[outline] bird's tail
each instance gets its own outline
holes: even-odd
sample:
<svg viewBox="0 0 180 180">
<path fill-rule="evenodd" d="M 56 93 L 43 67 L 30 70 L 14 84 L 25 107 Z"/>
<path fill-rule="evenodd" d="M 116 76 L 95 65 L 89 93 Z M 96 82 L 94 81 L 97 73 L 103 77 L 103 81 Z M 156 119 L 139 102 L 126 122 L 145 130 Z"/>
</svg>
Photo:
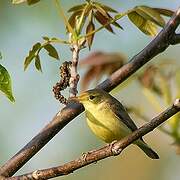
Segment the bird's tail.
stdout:
<svg viewBox="0 0 180 180">
<path fill-rule="evenodd" d="M 158 154 L 149 147 L 144 141 L 140 140 L 136 141 L 137 146 L 142 150 L 143 150 L 145 154 L 149 157 L 153 159 L 159 159 L 159 158 Z"/>
</svg>

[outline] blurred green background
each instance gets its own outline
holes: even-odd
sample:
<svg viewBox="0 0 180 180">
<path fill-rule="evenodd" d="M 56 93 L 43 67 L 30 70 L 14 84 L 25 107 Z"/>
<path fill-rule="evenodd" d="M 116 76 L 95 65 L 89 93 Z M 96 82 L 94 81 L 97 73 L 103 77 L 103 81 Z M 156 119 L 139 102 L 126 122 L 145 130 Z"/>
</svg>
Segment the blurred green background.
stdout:
<svg viewBox="0 0 180 180">
<path fill-rule="evenodd" d="M 25 73 L 23 70 L 23 63 L 24 59 L 32 45 L 38 41 L 42 41 L 41 36 L 58 37 L 66 38 L 64 26 L 61 19 L 58 14 L 53 1 L 44 0 L 34 6 L 20 5 L 12 5 L 10 1 L 4 0 L 0 0 L 0 48 L 3 58 L 1 62 L 8 70 L 11 75 L 13 84 L 13 90 L 16 101 L 13 105 L 2 94 L 0 97 L 0 164 L 4 163 L 20 149 L 50 121 L 54 115 L 62 106 L 53 98 L 52 87 L 58 80 L 58 72 L 59 66 L 62 62 L 71 58 L 71 52 L 67 46 L 56 46 L 60 54 L 60 61 L 55 61 L 41 52 L 43 73 L 38 73 L 32 64 Z M 145 137 L 146 141 L 157 151 L 160 156 L 160 160 L 154 161 L 146 157 L 137 147 L 131 146 L 126 149 L 120 156 L 106 159 L 102 161 L 79 170 L 70 175 L 58 178 L 69 180 L 74 179 L 82 180 L 87 179 L 108 180 L 117 178 L 120 179 L 130 179 L 137 180 L 141 179 L 152 180 L 179 180 L 180 174 L 179 167 L 180 161 L 180 157 L 175 153 L 175 149 L 171 145 L 172 139 L 158 130 L 156 130 Z M 84 114 L 79 116 L 67 126 L 22 168 L 17 174 L 20 174 L 34 170 L 56 166 L 78 157 L 84 152 L 96 148 L 100 147 L 104 144 L 92 134 L 86 124 Z M 120 22 L 126 31 L 116 31 L 116 35 L 113 35 L 104 30 L 96 35 L 92 50 L 102 50 L 107 52 L 118 51 L 122 52 L 130 58 L 142 49 L 152 38 L 146 36 L 138 30 L 125 18 Z M 115 0 L 113 1 L 101 0 L 119 11 L 124 11 L 137 5 L 146 5 L 171 9 L 176 10 L 179 5 L 179 0 L 159 0 L 155 1 L 135 0 L 123 1 Z M 116 97 L 126 104 L 141 105 L 145 106 L 147 102 L 143 99 L 138 91 L 136 83 L 118 93 Z M 178 61 L 180 54 L 179 50 L 180 45 L 169 47 L 166 51 L 152 61 L 164 58 L 171 58 Z M 62 6 L 66 10 L 72 6 L 83 1 L 74 0 L 64 1 Z M 89 50 L 83 50 L 80 57 L 85 57 Z M 149 117 L 152 117 L 156 114 L 151 108 Z"/>
</svg>

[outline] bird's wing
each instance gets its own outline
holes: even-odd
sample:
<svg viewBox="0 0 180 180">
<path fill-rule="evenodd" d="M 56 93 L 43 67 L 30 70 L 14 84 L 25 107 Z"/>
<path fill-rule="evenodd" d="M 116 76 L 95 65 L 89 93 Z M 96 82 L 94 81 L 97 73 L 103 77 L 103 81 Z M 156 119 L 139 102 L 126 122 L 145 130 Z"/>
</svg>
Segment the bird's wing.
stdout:
<svg viewBox="0 0 180 180">
<path fill-rule="evenodd" d="M 124 107 L 117 99 L 113 98 L 113 99 L 114 100 L 109 103 L 110 107 L 110 109 L 112 109 L 114 114 L 119 118 L 120 118 L 123 123 L 130 129 L 133 131 L 137 130 L 137 127 L 131 118 L 126 111 L 126 109 Z"/>
</svg>

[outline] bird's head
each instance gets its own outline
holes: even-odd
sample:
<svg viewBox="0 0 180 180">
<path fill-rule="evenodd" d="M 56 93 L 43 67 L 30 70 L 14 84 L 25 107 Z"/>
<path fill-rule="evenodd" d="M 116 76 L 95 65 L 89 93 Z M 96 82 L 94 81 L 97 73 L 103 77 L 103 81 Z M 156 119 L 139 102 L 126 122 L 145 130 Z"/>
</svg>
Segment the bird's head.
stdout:
<svg viewBox="0 0 180 180">
<path fill-rule="evenodd" d="M 91 90 L 84 92 L 79 96 L 77 97 L 78 101 L 84 105 L 85 109 L 90 110 L 91 110 L 98 107 L 98 105 L 105 101 L 107 97 L 106 96 L 107 93 L 105 91 L 98 89 L 95 89 Z"/>
</svg>

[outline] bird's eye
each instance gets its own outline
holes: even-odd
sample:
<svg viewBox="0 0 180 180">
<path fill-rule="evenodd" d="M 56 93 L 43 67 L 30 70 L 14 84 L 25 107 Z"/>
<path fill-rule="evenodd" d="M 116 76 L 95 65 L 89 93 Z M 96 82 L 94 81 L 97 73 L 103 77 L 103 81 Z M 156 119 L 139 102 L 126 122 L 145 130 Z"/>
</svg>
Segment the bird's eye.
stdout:
<svg viewBox="0 0 180 180">
<path fill-rule="evenodd" d="M 96 96 L 90 95 L 89 98 L 89 100 L 93 100 L 95 97 Z"/>
</svg>

